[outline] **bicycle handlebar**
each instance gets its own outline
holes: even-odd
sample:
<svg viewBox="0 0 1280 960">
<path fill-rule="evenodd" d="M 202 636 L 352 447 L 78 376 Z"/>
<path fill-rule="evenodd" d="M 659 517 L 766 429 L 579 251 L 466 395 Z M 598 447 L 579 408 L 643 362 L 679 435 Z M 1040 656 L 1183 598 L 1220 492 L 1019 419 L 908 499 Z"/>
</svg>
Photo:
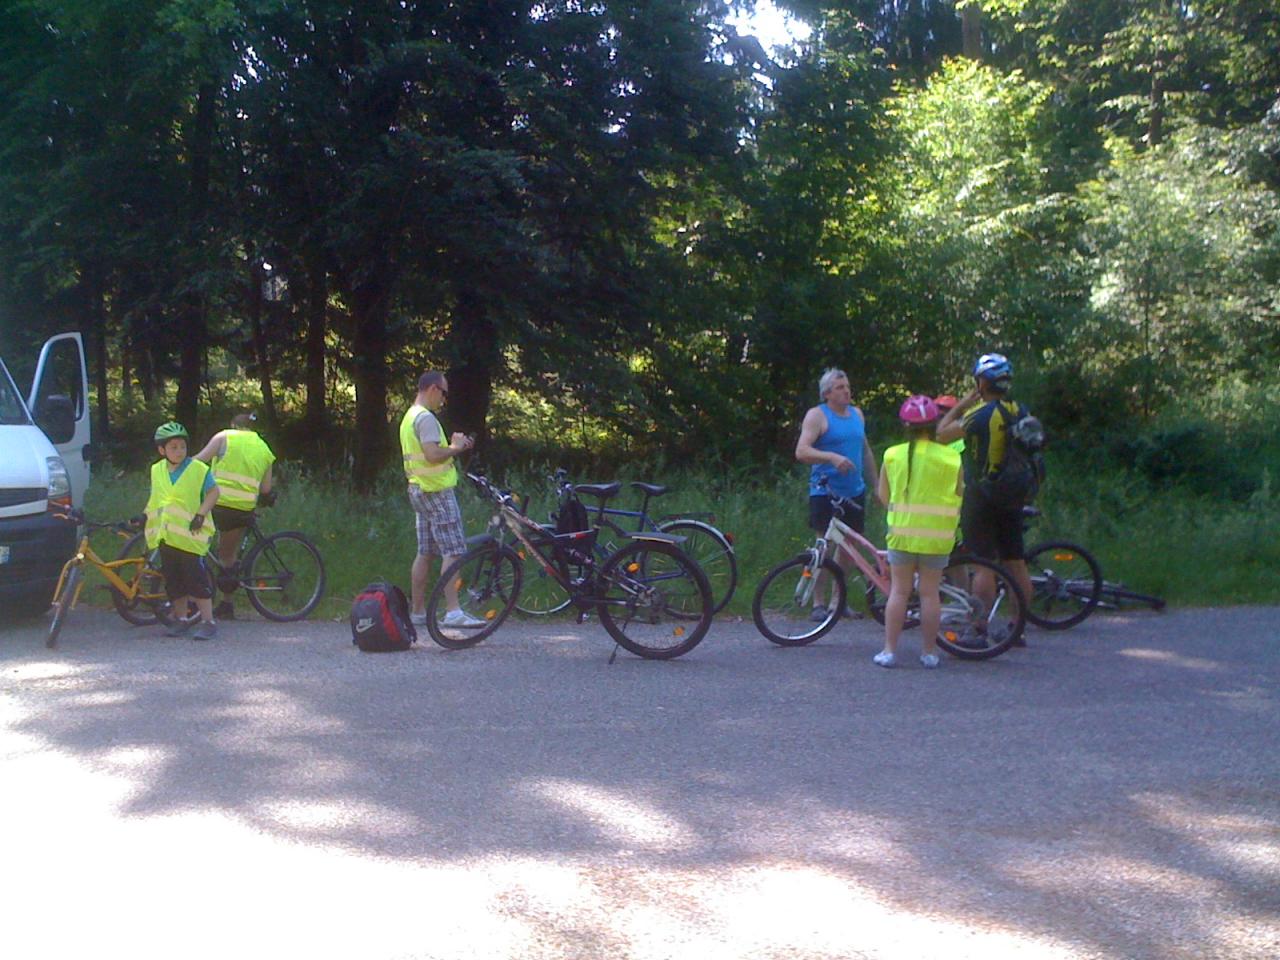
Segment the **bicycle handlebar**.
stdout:
<svg viewBox="0 0 1280 960">
<path fill-rule="evenodd" d="M 828 498 L 834 506 L 842 510 L 851 508 L 863 513 L 864 507 L 854 498 L 834 493 L 829 490 L 829 477 L 818 477 L 817 486 Z"/>
<path fill-rule="evenodd" d="M 56 511 L 51 514 L 54 518 L 83 525 L 90 529 L 110 529 L 123 533 L 139 530 L 145 525 L 145 516 L 134 517 L 127 520 L 106 522 L 88 521 L 82 509 L 70 508 L 65 511 Z"/>
</svg>

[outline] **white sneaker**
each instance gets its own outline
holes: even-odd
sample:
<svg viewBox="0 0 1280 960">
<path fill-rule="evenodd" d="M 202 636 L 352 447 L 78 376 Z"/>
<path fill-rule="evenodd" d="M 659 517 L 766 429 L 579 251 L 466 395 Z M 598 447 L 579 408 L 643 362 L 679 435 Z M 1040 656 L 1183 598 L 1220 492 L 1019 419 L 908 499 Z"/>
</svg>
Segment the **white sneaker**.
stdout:
<svg viewBox="0 0 1280 960">
<path fill-rule="evenodd" d="M 487 622 L 471 616 L 462 609 L 447 611 L 440 624 L 445 627 L 474 629 L 487 626 Z"/>
<path fill-rule="evenodd" d="M 416 626 L 425 626 L 427 623 L 427 616 L 425 612 L 421 613 L 411 613 L 411 622 Z"/>
<path fill-rule="evenodd" d="M 882 650 L 873 657 L 873 662 L 881 667 L 890 668 L 896 666 L 896 656 L 892 653 Z"/>
</svg>

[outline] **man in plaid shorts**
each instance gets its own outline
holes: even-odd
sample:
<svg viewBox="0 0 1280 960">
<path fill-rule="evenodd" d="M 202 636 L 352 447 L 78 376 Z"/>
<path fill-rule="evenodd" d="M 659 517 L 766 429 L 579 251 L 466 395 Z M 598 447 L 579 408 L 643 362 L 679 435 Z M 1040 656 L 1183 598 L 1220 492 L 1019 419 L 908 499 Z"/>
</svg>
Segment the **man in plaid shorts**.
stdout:
<svg viewBox="0 0 1280 960">
<path fill-rule="evenodd" d="M 443 442 L 443 432 L 435 413 L 445 405 L 449 388 L 445 375 L 437 370 L 420 375 L 415 401 L 402 419 L 399 433 L 405 471 L 408 482 L 408 495 L 416 516 L 417 552 L 411 571 L 412 621 L 420 626 L 426 623 L 425 598 L 430 555 L 441 556 L 441 571 L 466 550 L 464 529 L 455 494 L 458 473 L 453 458 L 474 446 L 472 438 L 456 431 L 447 446 Z M 451 627 L 476 628 L 485 626 L 485 621 L 470 616 L 460 609 L 455 584 L 445 584 L 447 611 L 441 624 Z"/>
</svg>

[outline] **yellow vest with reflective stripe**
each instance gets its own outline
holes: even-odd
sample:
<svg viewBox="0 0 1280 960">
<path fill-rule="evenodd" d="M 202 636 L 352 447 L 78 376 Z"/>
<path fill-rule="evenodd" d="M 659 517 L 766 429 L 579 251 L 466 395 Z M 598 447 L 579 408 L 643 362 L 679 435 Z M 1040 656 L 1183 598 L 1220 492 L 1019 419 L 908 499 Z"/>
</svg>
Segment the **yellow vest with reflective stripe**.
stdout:
<svg viewBox="0 0 1280 960">
<path fill-rule="evenodd" d="M 960 455 L 948 447 L 929 440 L 917 440 L 910 464 L 910 481 L 908 485 L 908 444 L 900 444 L 887 450 L 883 459 L 890 492 L 887 545 L 890 549 L 930 555 L 944 555 L 951 552 L 959 516 L 961 499 L 955 492 L 961 461 Z"/>
<path fill-rule="evenodd" d="M 220 491 L 218 506 L 245 511 L 251 511 L 256 505 L 260 484 L 268 469 L 275 460 L 275 455 L 256 432 L 245 430 L 230 430 L 225 432 L 225 454 L 212 460 L 215 481 Z"/>
<path fill-rule="evenodd" d="M 175 484 L 170 481 L 170 463 L 163 459 L 153 465 L 151 472 L 151 489 L 146 511 L 146 523 L 145 532 L 148 549 L 154 549 L 162 542 L 181 550 L 200 556 L 206 555 L 215 528 L 211 518 L 207 516 L 201 531 L 191 532 L 189 526 L 203 499 L 204 480 L 209 468 L 199 460 L 191 460 Z"/>
<path fill-rule="evenodd" d="M 452 458 L 438 464 L 431 464 L 426 458 L 414 428 L 414 422 L 421 413 L 431 411 L 419 404 L 413 404 L 402 418 L 399 433 L 405 473 L 410 483 L 415 484 L 425 492 L 436 492 L 456 486 L 457 472 Z M 445 445 L 442 430 L 441 445 Z"/>
</svg>

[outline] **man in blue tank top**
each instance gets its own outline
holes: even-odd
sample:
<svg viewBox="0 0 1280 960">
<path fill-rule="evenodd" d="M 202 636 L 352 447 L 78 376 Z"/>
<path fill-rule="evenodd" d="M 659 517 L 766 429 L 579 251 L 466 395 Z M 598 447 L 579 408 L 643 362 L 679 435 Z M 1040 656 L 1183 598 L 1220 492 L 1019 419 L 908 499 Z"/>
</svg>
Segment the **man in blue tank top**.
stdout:
<svg viewBox="0 0 1280 960">
<path fill-rule="evenodd" d="M 860 409 L 852 405 L 850 385 L 846 373 L 832 367 L 825 371 L 819 381 L 820 404 L 809 409 L 805 415 L 795 453 L 796 459 L 811 466 L 809 482 L 809 514 L 811 527 L 817 532 L 825 532 L 832 515 L 832 504 L 820 485 L 820 479 L 825 478 L 829 492 L 854 499 L 859 509 L 846 509 L 841 517 L 842 521 L 860 533 L 864 528 L 867 486 L 877 486 L 877 465 L 865 433 L 864 419 Z M 826 592 L 820 585 L 815 594 L 820 599 Z M 814 618 L 825 616 L 825 609 L 817 609 Z M 844 567 L 849 562 L 840 554 L 839 560 Z"/>
</svg>

